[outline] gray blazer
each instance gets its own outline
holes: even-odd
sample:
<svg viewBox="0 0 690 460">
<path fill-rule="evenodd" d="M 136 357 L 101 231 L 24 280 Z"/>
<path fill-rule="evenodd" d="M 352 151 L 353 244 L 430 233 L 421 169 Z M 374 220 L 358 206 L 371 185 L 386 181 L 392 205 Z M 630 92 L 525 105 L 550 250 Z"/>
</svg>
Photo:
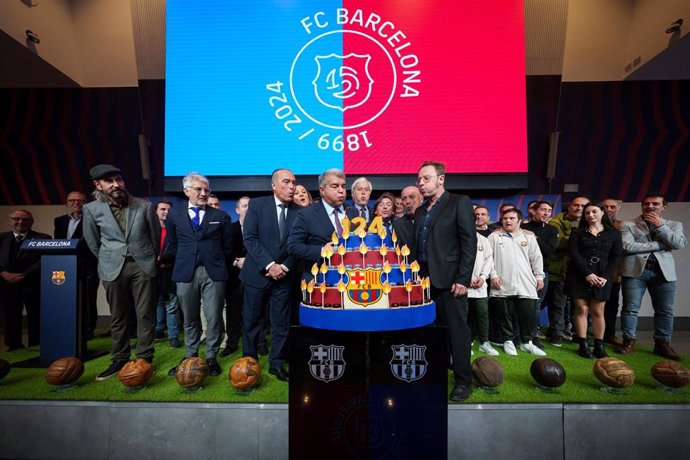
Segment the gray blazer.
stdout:
<svg viewBox="0 0 690 460">
<path fill-rule="evenodd" d="M 117 278 L 124 264 L 125 256 L 128 252 L 144 272 L 153 277 L 157 276 L 156 253 L 160 239 L 160 224 L 152 209 L 151 202 L 131 196 L 129 198 L 126 231 L 123 235 L 111 211 L 108 202 L 95 201 L 85 204 L 83 210 L 83 229 L 84 237 L 90 249 L 98 259 L 98 273 L 101 280 L 112 281 Z"/>
<path fill-rule="evenodd" d="M 621 227 L 624 255 L 621 268 L 622 276 L 629 277 L 639 277 L 642 273 L 650 254 L 654 253 L 666 281 L 676 281 L 675 262 L 671 251 L 684 248 L 688 243 L 683 231 L 682 223 L 663 219 L 664 224 L 657 229 L 653 238 L 647 223 L 639 216 L 633 221 L 625 221 Z"/>
</svg>

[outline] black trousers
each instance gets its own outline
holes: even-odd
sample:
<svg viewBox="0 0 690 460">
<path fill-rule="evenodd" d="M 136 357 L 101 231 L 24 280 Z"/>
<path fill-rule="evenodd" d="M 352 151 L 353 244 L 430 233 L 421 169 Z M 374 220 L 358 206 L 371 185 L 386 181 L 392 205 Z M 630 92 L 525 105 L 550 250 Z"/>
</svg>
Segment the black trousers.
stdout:
<svg viewBox="0 0 690 460">
<path fill-rule="evenodd" d="M 431 286 L 431 297 L 436 303 L 436 325 L 448 326 L 448 332 L 450 352 L 453 360 L 452 366 L 454 372 L 456 385 L 471 385 L 471 332 L 467 322 L 468 310 L 468 304 L 467 295 L 459 297 L 454 297 L 449 289 L 438 289 Z"/>
</svg>

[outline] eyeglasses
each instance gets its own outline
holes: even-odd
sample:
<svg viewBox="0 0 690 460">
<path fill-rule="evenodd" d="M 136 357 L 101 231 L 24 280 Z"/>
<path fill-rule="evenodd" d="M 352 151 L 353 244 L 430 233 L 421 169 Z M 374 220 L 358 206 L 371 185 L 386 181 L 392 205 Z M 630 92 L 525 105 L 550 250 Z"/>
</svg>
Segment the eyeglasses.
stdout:
<svg viewBox="0 0 690 460">
<path fill-rule="evenodd" d="M 86 201 L 87 200 L 79 199 L 68 199 L 67 202 L 70 203 L 85 203 Z"/>
<path fill-rule="evenodd" d="M 425 183 L 429 183 L 433 177 L 438 177 L 441 175 L 424 175 L 426 176 L 419 177 L 416 179 L 416 183 L 419 184 Z"/>
<path fill-rule="evenodd" d="M 14 217 L 10 217 L 10 220 L 14 222 L 19 222 L 23 221 L 26 222 L 30 222 L 34 219 L 30 218 Z"/>
<path fill-rule="evenodd" d="M 187 187 L 192 190 L 193 190 L 198 194 L 200 194 L 202 192 L 206 194 L 210 193 L 211 191 L 211 190 L 207 188 L 197 187 Z"/>
</svg>

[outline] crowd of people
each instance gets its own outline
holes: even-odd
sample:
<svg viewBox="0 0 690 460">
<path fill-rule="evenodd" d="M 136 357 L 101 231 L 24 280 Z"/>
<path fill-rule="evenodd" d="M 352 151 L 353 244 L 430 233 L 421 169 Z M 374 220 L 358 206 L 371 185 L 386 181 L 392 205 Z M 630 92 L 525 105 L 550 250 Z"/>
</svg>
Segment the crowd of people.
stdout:
<svg viewBox="0 0 690 460">
<path fill-rule="evenodd" d="M 668 359 L 681 360 L 671 345 L 676 276 L 673 252 L 688 245 L 681 223 L 662 217 L 669 205 L 662 193 L 650 193 L 641 202 L 641 214 L 631 222 L 619 221 L 620 202 L 610 198 L 600 201 L 577 195 L 564 211 L 552 217 L 553 204 L 545 200 L 528 203 L 526 216 L 513 204 L 502 204 L 497 221 L 491 223 L 489 210 L 445 189 L 445 165 L 429 161 L 420 166 L 415 184 L 403 188 L 399 196 L 383 191 L 372 204 L 373 183 L 361 176 L 350 185 L 352 205 L 346 207 L 347 177 L 338 169 L 327 170 L 318 177 L 319 196 L 315 199 L 288 168 L 275 170 L 271 178 L 272 195 L 257 198 L 241 197 L 236 202 L 237 221 L 233 222 L 211 190 L 209 179 L 193 171 L 181 180 L 186 205 L 175 207 L 169 199 L 154 203 L 128 194 L 122 172 L 114 165 L 102 164 L 90 168 L 94 200 L 88 203 L 86 194 L 72 191 L 67 197 L 68 213 L 55 219 L 55 238 L 83 239 L 86 243 L 79 255 L 86 293 L 83 330 L 86 341 L 93 337 L 97 319 L 96 292 L 100 280 L 110 307 L 111 365 L 96 377 L 102 381 L 117 373 L 131 357 L 130 338 L 136 338 L 135 356 L 153 362 L 155 340 L 167 339 L 171 349 L 183 349 L 179 359 L 198 357 L 202 346 L 211 377 L 222 374 L 220 359 L 238 351 L 241 342 L 243 356 L 268 355 L 269 374 L 288 382 L 289 370 L 285 364 L 289 325 L 298 323 L 299 283 L 304 271 L 320 260 L 323 247 L 332 243 L 332 234 L 343 232 L 342 218 L 362 217 L 368 224 L 377 215 L 388 232 L 396 232 L 399 244 L 408 246 L 431 283 L 430 293 L 437 310 L 437 323 L 449 327 L 450 363 L 455 383 L 449 399 L 462 402 L 471 394 L 470 358 L 474 339 L 479 353 L 495 356 L 501 351 L 514 357 L 520 351 L 538 356 L 547 355 L 543 340 L 558 348 L 566 338 L 578 343 L 578 354 L 584 358 L 605 357 L 607 344 L 621 354 L 634 353 L 639 310 L 644 292 L 649 291 L 654 311 L 654 353 Z M 39 257 L 18 249 L 24 239 L 52 237 L 32 230 L 33 216 L 24 209 L 10 212 L 11 232 L 0 233 L 0 300 L 6 346 L 12 351 L 23 348 L 21 320 L 24 307 L 28 316 L 28 346 L 39 344 Z M 542 308 L 548 309 L 548 327 L 543 335 L 539 319 Z M 615 335 L 622 290 L 621 339 Z"/>
</svg>

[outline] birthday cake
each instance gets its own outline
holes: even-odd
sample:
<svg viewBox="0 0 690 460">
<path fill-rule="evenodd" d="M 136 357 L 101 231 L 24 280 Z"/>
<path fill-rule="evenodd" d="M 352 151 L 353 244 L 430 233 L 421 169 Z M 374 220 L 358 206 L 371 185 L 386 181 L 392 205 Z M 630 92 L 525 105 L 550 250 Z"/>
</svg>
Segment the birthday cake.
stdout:
<svg viewBox="0 0 690 460">
<path fill-rule="evenodd" d="M 356 331 L 377 331 L 407 329 L 431 324 L 435 319 L 435 304 L 430 299 L 430 280 L 420 276 L 418 262 L 409 260 L 410 252 L 408 246 L 399 246 L 395 231 L 388 235 L 379 218 L 374 220 L 365 232 L 363 219 L 356 218 L 351 221 L 344 220 L 342 236 L 333 233 L 331 244 L 322 247 L 320 264 L 316 263 L 311 267 L 311 277 L 301 280 L 302 301 L 300 305 L 300 324 L 321 329 Z"/>
</svg>

